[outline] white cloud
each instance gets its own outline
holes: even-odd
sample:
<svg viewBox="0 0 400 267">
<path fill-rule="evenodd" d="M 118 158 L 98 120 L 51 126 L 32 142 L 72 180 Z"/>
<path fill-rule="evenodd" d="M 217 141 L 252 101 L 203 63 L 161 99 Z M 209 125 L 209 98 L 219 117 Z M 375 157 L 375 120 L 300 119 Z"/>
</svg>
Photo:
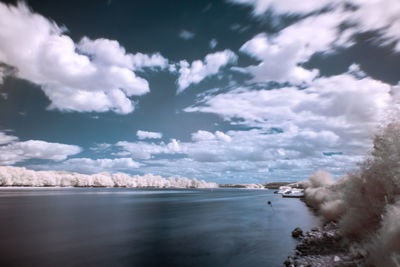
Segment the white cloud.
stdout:
<svg viewBox="0 0 400 267">
<path fill-rule="evenodd" d="M 83 37 L 77 46 L 79 51 L 86 55 L 89 55 L 93 57 L 93 62 L 100 65 L 113 66 L 135 70 L 145 68 L 166 68 L 168 65 L 168 60 L 163 57 L 160 53 L 156 53 L 151 55 L 141 53 L 131 54 L 127 54 L 125 50 L 117 41 L 101 38 L 95 40 L 91 40 L 87 37 Z"/>
<path fill-rule="evenodd" d="M 195 34 L 191 32 L 186 30 L 182 30 L 179 34 L 179 37 L 185 40 L 189 40 L 194 38 L 195 36 Z"/>
<path fill-rule="evenodd" d="M 231 137 L 223 132 L 217 131 L 214 134 L 210 132 L 202 130 L 200 130 L 195 133 L 192 133 L 192 140 L 196 142 L 207 141 L 216 140 L 220 140 L 225 142 L 229 142 L 231 141 Z"/>
<path fill-rule="evenodd" d="M 17 140 L 19 139 L 15 136 L 12 136 L 8 135 L 5 133 L 4 132 L 0 132 L 0 145 L 2 145 L 10 143 Z"/>
<path fill-rule="evenodd" d="M 111 144 L 105 143 L 99 143 L 89 148 L 89 149 L 95 152 L 103 152 L 110 149 L 112 146 Z"/>
<path fill-rule="evenodd" d="M 258 129 L 238 131 L 230 131 L 226 134 L 217 131 L 215 135 L 204 131 L 198 132 L 192 135 L 193 143 L 184 143 L 186 149 L 186 153 L 191 160 L 203 162 L 261 161 L 266 162 L 281 159 L 297 160 L 305 155 L 310 156 L 322 155 L 322 148 L 331 148 L 336 146 L 339 138 L 335 133 L 328 131 L 323 131 L 303 130 L 293 127 L 285 132 L 272 134 L 265 130 Z"/>
<path fill-rule="evenodd" d="M 356 162 L 362 159 L 358 151 L 353 151 L 354 146 L 349 147 L 342 151 L 343 145 L 339 136 L 334 131 L 302 128 L 292 126 L 281 132 L 271 132 L 266 129 L 236 130 L 229 131 L 225 134 L 229 136 L 231 141 L 227 142 L 213 138 L 213 134 L 209 132 L 197 132 L 194 142 L 180 143 L 186 148 L 185 152 L 186 158 L 151 159 L 144 162 L 146 165 L 142 167 L 145 172 L 171 174 L 178 172 L 186 176 L 192 176 L 208 178 L 221 183 L 246 182 L 262 183 L 269 179 L 289 181 L 294 181 L 308 177 L 309 173 L 323 167 L 328 169 L 337 176 L 354 168 Z M 323 152 L 338 151 L 344 153 L 326 157 Z"/>
<path fill-rule="evenodd" d="M 360 32 L 365 32 L 375 30 L 379 30 L 383 38 L 387 38 L 385 42 L 378 42 L 383 45 L 393 41 L 396 43 L 394 50 L 399 53 L 400 51 L 400 1 L 396 0 L 351 0 L 350 2 L 359 8 L 353 12 L 349 20 L 356 23 L 356 29 Z"/>
<path fill-rule="evenodd" d="M 150 55 L 139 53 L 137 53 L 132 56 L 132 62 L 134 69 L 141 69 L 146 67 L 151 68 L 159 68 L 163 69 L 168 67 L 168 60 L 161 55 L 160 53 L 156 53 L 149 56 Z"/>
<path fill-rule="evenodd" d="M 207 77 L 213 75 L 217 74 L 221 68 L 228 64 L 237 62 L 237 55 L 230 50 L 225 50 L 223 51 L 217 52 L 207 55 L 203 61 L 199 60 L 195 60 L 190 65 L 186 60 L 180 61 L 179 66 L 179 70 L 178 89 L 177 93 L 179 93 L 186 89 L 190 84 L 196 84 L 200 82 Z"/>
<path fill-rule="evenodd" d="M 123 114 L 132 112 L 134 107 L 130 97 L 144 94 L 149 92 L 148 81 L 135 75 L 134 71 L 139 70 L 143 67 L 167 67 L 166 61 L 161 55 L 157 54 L 150 56 L 139 54 L 134 55 L 126 53 L 125 49 L 116 41 L 101 38 L 94 40 L 85 37 L 77 44 L 68 36 L 53 22 L 36 13 L 32 13 L 26 5 L 20 2 L 16 7 L 0 3 L 0 61 L 15 68 L 15 77 L 28 80 L 39 85 L 51 102 L 50 108 L 71 111 L 91 111 L 104 112 L 109 110 Z"/>
<path fill-rule="evenodd" d="M 258 65 L 245 68 L 253 75 L 253 82 L 266 82 L 270 81 L 287 82 L 294 84 L 310 83 L 319 73 L 318 69 L 309 70 L 304 68 L 299 64 L 307 62 L 311 56 L 317 52 L 323 52 L 329 50 L 334 44 L 338 37 L 338 27 L 342 20 L 339 13 L 330 13 L 317 16 L 312 16 L 290 26 L 282 30 L 275 36 L 268 36 L 263 33 L 246 42 L 239 50 L 261 61 Z"/>
<path fill-rule="evenodd" d="M 213 133 L 206 131 L 200 130 L 195 133 L 192 133 L 192 140 L 195 141 L 213 140 L 215 139 L 215 135 Z"/>
<path fill-rule="evenodd" d="M 278 89 L 264 90 L 252 90 L 245 88 L 239 88 L 226 93 L 213 96 L 206 96 L 199 105 L 186 108 L 186 112 L 201 112 L 216 113 L 228 120 L 241 119 L 243 124 L 256 126 L 269 125 L 283 120 L 300 122 L 320 120 L 324 122 L 328 119 L 330 123 L 335 125 L 340 124 L 344 126 L 358 124 L 376 123 L 383 117 L 386 110 L 391 104 L 391 86 L 382 82 L 367 77 L 359 79 L 348 72 L 337 76 L 318 78 L 307 89 L 299 89 L 295 87 L 286 87 Z"/>
<path fill-rule="evenodd" d="M 87 55 L 93 56 L 92 62 L 100 65 L 120 67 L 123 68 L 132 68 L 131 56 L 126 54 L 125 48 L 121 46 L 116 40 L 112 40 L 101 38 L 92 40 L 87 37 L 83 37 L 78 44 L 77 47 L 82 54 Z"/>
<path fill-rule="evenodd" d="M 271 177 L 291 177 L 297 179 L 318 168 L 324 167 L 337 174 L 342 174 L 354 168 L 356 162 L 360 161 L 371 146 L 371 136 L 376 128 L 398 105 L 398 88 L 369 77 L 354 63 L 347 73 L 330 77 L 319 77 L 318 69 L 305 69 L 302 65 L 317 53 L 329 53 L 340 47 L 347 47 L 355 43 L 354 35 L 370 31 L 380 31 L 375 37 L 378 45 L 386 45 L 392 42 L 396 43 L 394 50 L 399 52 L 400 28 L 400 1 L 384 0 L 354 0 L 304 1 L 300 3 L 292 1 L 231 0 L 232 2 L 253 6 L 253 15 L 262 15 L 269 9 L 273 15 L 282 14 L 295 14 L 302 15 L 314 12 L 274 34 L 269 35 L 262 33 L 245 43 L 239 50 L 260 61 L 257 65 L 231 69 L 252 74 L 254 83 L 273 81 L 282 83 L 287 82 L 293 85 L 277 89 L 262 89 L 262 83 L 253 88 L 239 88 L 220 91 L 226 93 L 198 95 L 199 103 L 185 109 L 186 112 L 203 112 L 216 114 L 232 124 L 258 128 L 253 130 L 243 131 L 231 131 L 227 133 L 231 138 L 229 145 L 214 140 L 212 133 L 203 134 L 202 146 L 186 145 L 190 159 L 185 166 L 200 171 L 202 167 L 223 172 L 222 166 L 229 166 L 223 176 L 229 177 L 229 168 L 233 168 L 232 177 L 240 177 L 241 171 L 233 167 L 241 166 L 244 175 L 253 175 L 258 170 L 263 169 Z M 351 4 L 354 8 L 344 8 L 345 3 Z M 329 6 L 323 13 L 317 11 Z M 295 86 L 301 84 L 301 89 Z"/>
<path fill-rule="evenodd" d="M 400 2 L 396 0 L 310 0 L 301 2 L 294 0 L 281 1 L 279 0 L 230 0 L 231 3 L 246 5 L 252 7 L 254 16 L 261 16 L 268 10 L 280 14 L 306 14 L 317 11 L 329 6 L 334 13 L 339 13 L 343 21 L 347 22 L 352 27 L 347 31 L 342 32 L 340 38 L 345 42 L 351 44 L 349 38 L 353 35 L 359 33 L 373 31 L 379 31 L 380 38 L 377 44 L 384 45 L 394 42 L 395 44 L 394 50 L 400 53 L 400 15 Z M 350 5 L 354 8 L 345 8 L 346 5 Z M 313 36 L 318 36 L 318 33 Z M 318 27 L 319 24 L 314 25 Z"/>
<path fill-rule="evenodd" d="M 215 135 L 217 139 L 228 143 L 231 142 L 231 137 L 228 135 L 220 131 L 216 131 L 215 134 Z"/>
<path fill-rule="evenodd" d="M 26 141 L 12 141 L 5 145 L 0 146 L 0 165 L 9 165 L 14 164 L 18 162 L 22 162 L 29 159 L 43 159 L 47 160 L 60 161 L 65 160 L 69 156 L 74 155 L 80 153 L 82 149 L 78 146 L 47 142 L 38 140 L 30 140 Z"/>
<path fill-rule="evenodd" d="M 248 88 L 240 88 L 216 95 L 205 95 L 197 105 L 186 108 L 185 112 L 197 112 L 214 113 L 220 116 L 232 124 L 240 124 L 250 127 L 256 127 L 260 130 L 236 131 L 231 131 L 227 133 L 231 138 L 229 145 L 221 143 L 211 143 L 214 134 L 208 132 L 195 134 L 193 140 L 209 140 L 210 146 L 195 147 L 186 145 L 188 153 L 193 159 L 214 161 L 223 160 L 231 161 L 236 160 L 264 160 L 281 159 L 288 163 L 292 160 L 308 160 L 312 161 L 322 156 L 323 152 L 343 152 L 345 157 L 351 155 L 357 158 L 364 154 L 371 144 L 370 138 L 373 131 L 386 116 L 395 103 L 392 94 L 393 87 L 387 84 L 367 77 L 359 78 L 350 73 L 324 78 L 319 78 L 313 81 L 307 89 L 300 89 L 291 87 L 269 90 L 252 90 Z M 272 129 L 281 129 L 275 133 Z M 336 159 L 341 157 L 333 157 L 329 159 Z"/>
<path fill-rule="evenodd" d="M 218 41 L 215 39 L 211 39 L 209 43 L 209 47 L 212 49 L 213 49 L 218 45 Z"/>
<path fill-rule="evenodd" d="M 137 136 L 140 140 L 147 139 L 158 139 L 162 138 L 162 133 L 157 132 L 153 132 L 138 130 L 136 134 Z"/>
<path fill-rule="evenodd" d="M 332 5 L 338 2 L 338 0 L 309 0 L 300 2 L 296 0 L 288 0 L 284 1 L 276 0 L 229 0 L 230 2 L 249 6 L 253 8 L 253 15 L 258 16 L 264 14 L 268 9 L 272 9 L 274 11 L 278 13 L 309 13 L 323 8 L 327 6 Z"/>
<path fill-rule="evenodd" d="M 103 158 L 99 159 L 81 158 L 73 158 L 64 161 L 56 165 L 51 165 L 48 167 L 64 170 L 74 171 L 86 173 L 96 173 L 104 171 L 108 171 L 112 172 L 119 171 L 130 170 L 138 168 L 142 165 L 135 161 L 130 158 L 117 158 L 113 159 Z"/>
<path fill-rule="evenodd" d="M 128 156 L 129 154 L 132 158 L 141 159 L 150 159 L 153 155 L 164 154 L 176 154 L 183 153 L 186 148 L 179 143 L 176 139 L 172 139 L 169 143 L 165 144 L 164 142 L 158 143 L 160 144 L 141 142 L 134 142 L 120 141 L 116 143 L 116 146 L 121 148 L 122 150 L 121 152 L 115 153 L 115 155 L 124 156 Z"/>
<path fill-rule="evenodd" d="M 230 161 L 198 161 L 190 158 L 153 160 L 146 161 L 147 165 L 142 168 L 144 171 L 152 173 L 162 173 L 166 175 L 173 175 L 175 172 L 185 176 L 194 177 L 202 177 L 207 178 L 211 181 L 217 181 L 220 183 L 264 183 L 269 180 L 278 181 L 298 181 L 302 179 L 306 179 L 311 173 L 319 168 L 329 169 L 330 172 L 336 175 L 342 175 L 344 171 L 349 171 L 353 170 L 356 163 L 360 161 L 362 157 L 340 155 L 336 155 L 328 158 L 321 155 L 311 158 L 286 159 L 282 156 L 276 153 L 274 159 L 253 161 L 246 159 Z"/>
<path fill-rule="evenodd" d="M 264 121 L 264 128 L 258 124 L 258 129 L 244 130 L 232 130 L 225 133 L 218 131 L 214 133 L 200 130 L 192 134 L 192 142 L 180 142 L 174 139 L 169 143 L 126 142 L 122 141 L 116 144 L 122 151 L 116 154 L 144 160 L 140 171 L 169 175 L 176 174 L 206 178 L 221 181 L 225 179 L 232 181 L 242 182 L 251 180 L 251 182 L 262 182 L 271 177 L 275 179 L 290 180 L 306 178 L 309 173 L 321 167 L 325 167 L 335 174 L 341 174 L 345 170 L 351 170 L 355 162 L 360 159 L 360 144 L 343 142 L 345 131 L 338 131 L 340 128 L 321 128 L 322 124 L 306 127 L 300 122 L 290 123 L 286 121 L 281 125 L 284 129 L 275 131 L 267 128 Z M 342 152 L 328 157 L 324 156 L 324 152 Z M 182 156 L 170 158 L 175 154 L 179 154 Z M 154 155 L 158 155 L 160 159 L 155 159 Z M 265 171 L 259 173 L 260 169 Z M 364 143 L 364 151 L 366 147 Z"/>
</svg>

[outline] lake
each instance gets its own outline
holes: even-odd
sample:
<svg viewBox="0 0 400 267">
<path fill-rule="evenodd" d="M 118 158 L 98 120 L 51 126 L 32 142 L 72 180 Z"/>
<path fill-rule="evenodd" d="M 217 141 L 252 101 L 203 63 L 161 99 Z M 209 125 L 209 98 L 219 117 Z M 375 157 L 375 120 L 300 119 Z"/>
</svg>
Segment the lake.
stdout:
<svg viewBox="0 0 400 267">
<path fill-rule="evenodd" d="M 298 226 L 306 230 L 318 225 L 319 221 L 299 199 L 285 199 L 269 190 L 229 189 L 185 190 L 151 189 L 87 188 L 0 188 L 0 266 L 250 266 L 282 266 L 287 256 L 293 253 L 296 243 L 291 236 L 291 231 Z"/>
</svg>

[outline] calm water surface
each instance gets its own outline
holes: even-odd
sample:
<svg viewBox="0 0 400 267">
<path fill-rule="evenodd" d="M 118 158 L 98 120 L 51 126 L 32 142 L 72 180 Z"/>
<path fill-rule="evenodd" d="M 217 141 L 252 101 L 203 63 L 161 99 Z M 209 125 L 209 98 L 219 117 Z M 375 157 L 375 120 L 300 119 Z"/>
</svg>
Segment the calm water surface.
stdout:
<svg viewBox="0 0 400 267">
<path fill-rule="evenodd" d="M 291 232 L 297 225 L 307 230 L 318 224 L 317 220 L 299 199 L 283 199 L 271 190 L 244 190 L 228 189 L 206 190 L 148 190 L 126 189 L 4 189 L 0 189 L 0 266 L 219 266 L 283 266 L 282 262 L 293 250 L 296 244 L 291 237 Z M 267 205 L 268 200 L 272 202 L 272 207 Z"/>
</svg>

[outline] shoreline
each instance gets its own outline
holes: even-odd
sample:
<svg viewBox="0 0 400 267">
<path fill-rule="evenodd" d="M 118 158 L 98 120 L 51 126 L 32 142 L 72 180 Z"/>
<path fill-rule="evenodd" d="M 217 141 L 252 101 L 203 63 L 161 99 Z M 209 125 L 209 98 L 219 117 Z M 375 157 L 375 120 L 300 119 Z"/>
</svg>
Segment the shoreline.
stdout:
<svg viewBox="0 0 400 267">
<path fill-rule="evenodd" d="M 299 228 L 294 229 L 292 232 L 292 237 L 300 242 L 295 247 L 294 255 L 289 255 L 287 259 L 283 262 L 284 266 L 290 267 L 305 266 L 337 267 L 365 266 L 366 256 L 366 252 L 355 242 L 345 239 L 339 230 L 338 224 L 335 222 L 330 222 L 321 227 L 316 227 L 305 233 Z"/>
<path fill-rule="evenodd" d="M 322 218 L 318 215 L 318 211 L 307 203 L 307 199 L 300 199 L 306 207 L 318 218 L 321 220 L 322 226 L 312 228 L 310 231 L 304 232 L 300 227 L 296 227 L 292 232 L 292 238 L 298 242 L 291 256 L 290 254 L 283 263 L 284 266 L 289 267 L 344 267 L 365 266 L 367 254 L 365 250 L 356 242 L 345 238 L 339 228 L 338 222 L 334 221 L 331 221 L 323 223 Z"/>
<path fill-rule="evenodd" d="M 47 188 L 130 188 L 151 189 L 203 189 L 197 187 L 168 187 L 146 186 L 142 187 L 138 186 L 133 187 L 129 186 L 62 186 L 58 185 L 50 186 L 44 185 L 46 186 L 14 185 L 0 185 L 0 189 L 25 189 L 34 188 L 38 189 Z M 270 190 L 279 189 L 279 187 L 287 185 L 292 184 L 291 182 L 269 182 L 271 183 L 259 184 L 218 184 L 218 187 L 210 188 L 208 189 L 268 189 Z M 203 188 L 204 190 L 208 188 Z"/>
<path fill-rule="evenodd" d="M 219 188 L 238 188 L 257 189 L 273 189 L 277 190 L 278 189 L 282 186 L 286 186 L 290 184 L 294 184 L 297 182 L 267 182 L 269 183 L 259 184 L 219 184 Z M 257 188 L 251 188 L 252 185 L 257 185 Z"/>
<path fill-rule="evenodd" d="M 209 188 L 187 187 L 120 187 L 90 186 L 0 186 L 0 191 L 3 190 L 14 190 L 23 189 L 21 190 L 27 189 L 25 190 L 32 189 L 148 189 L 169 190 L 173 189 L 180 190 L 197 189 L 200 190 L 214 190 L 219 189 L 230 190 L 228 189 L 235 190 L 272 190 L 274 189 L 262 188 L 258 188 L 236 187 L 221 187 Z"/>
</svg>

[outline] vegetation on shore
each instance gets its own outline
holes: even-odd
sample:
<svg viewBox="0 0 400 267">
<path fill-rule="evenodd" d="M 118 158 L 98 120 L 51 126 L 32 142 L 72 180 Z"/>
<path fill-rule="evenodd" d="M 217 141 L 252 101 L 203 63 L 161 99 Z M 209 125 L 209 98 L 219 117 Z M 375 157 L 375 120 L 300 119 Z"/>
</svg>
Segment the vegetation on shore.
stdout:
<svg viewBox="0 0 400 267">
<path fill-rule="evenodd" d="M 375 136 L 373 149 L 368 158 L 360 164 L 359 170 L 349 173 L 337 181 L 333 181 L 330 174 L 321 170 L 302 183 L 305 188 L 305 203 L 314 209 L 326 224 L 334 221 L 337 233 L 341 238 L 340 242 L 343 248 L 350 248 L 359 251 L 353 255 L 363 255 L 364 259 L 362 266 L 375 266 L 396 267 L 400 266 L 400 154 L 400 123 L 393 122 L 389 124 Z"/>
</svg>

